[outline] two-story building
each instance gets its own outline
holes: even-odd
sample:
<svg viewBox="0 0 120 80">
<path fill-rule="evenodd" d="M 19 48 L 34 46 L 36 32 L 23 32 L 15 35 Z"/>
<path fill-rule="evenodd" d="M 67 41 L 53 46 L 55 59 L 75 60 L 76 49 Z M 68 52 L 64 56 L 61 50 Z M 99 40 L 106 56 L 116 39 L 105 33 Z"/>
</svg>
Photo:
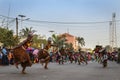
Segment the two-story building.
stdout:
<svg viewBox="0 0 120 80">
<path fill-rule="evenodd" d="M 64 33 L 60 35 L 65 36 L 66 40 L 67 40 L 66 43 L 72 43 L 74 49 L 77 50 L 78 48 L 78 41 L 76 40 L 76 36 L 74 36 L 68 33 Z"/>
</svg>

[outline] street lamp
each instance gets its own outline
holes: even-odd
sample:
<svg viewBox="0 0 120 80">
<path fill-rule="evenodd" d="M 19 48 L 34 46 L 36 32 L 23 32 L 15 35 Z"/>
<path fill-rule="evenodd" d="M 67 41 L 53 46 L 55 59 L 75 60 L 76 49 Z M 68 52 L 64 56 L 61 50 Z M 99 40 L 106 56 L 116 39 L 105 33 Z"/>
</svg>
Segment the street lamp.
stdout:
<svg viewBox="0 0 120 80">
<path fill-rule="evenodd" d="M 22 27 L 22 22 L 24 17 L 27 17 L 24 15 L 19 15 L 17 16 L 21 17 L 21 29 Z"/>
<path fill-rule="evenodd" d="M 21 29 L 23 27 L 22 24 L 23 21 L 28 20 L 31 18 L 22 19 L 25 18 L 27 16 L 23 15 L 18 15 L 21 19 L 17 19 L 16 21 L 16 26 L 17 24 L 16 29 L 16 33 L 18 36 L 18 22 L 17 21 L 20 20 L 21 22 Z"/>
<path fill-rule="evenodd" d="M 22 19 L 26 17 L 25 15 L 19 15 L 17 16 L 21 17 L 20 21 L 21 19 L 21 29 L 22 27 L 22 22 L 26 20 L 29 20 L 31 18 Z"/>
<path fill-rule="evenodd" d="M 51 30 L 48 32 L 52 33 L 56 31 Z"/>
<path fill-rule="evenodd" d="M 31 18 L 22 19 L 26 17 L 25 15 L 19 15 L 17 16 L 21 17 L 21 28 L 22 26 L 22 21 L 29 20 Z"/>
<path fill-rule="evenodd" d="M 31 18 L 27 18 L 22 21 L 26 20 L 29 20 Z"/>
<path fill-rule="evenodd" d="M 17 15 L 22 18 L 27 16 L 24 15 Z"/>
</svg>

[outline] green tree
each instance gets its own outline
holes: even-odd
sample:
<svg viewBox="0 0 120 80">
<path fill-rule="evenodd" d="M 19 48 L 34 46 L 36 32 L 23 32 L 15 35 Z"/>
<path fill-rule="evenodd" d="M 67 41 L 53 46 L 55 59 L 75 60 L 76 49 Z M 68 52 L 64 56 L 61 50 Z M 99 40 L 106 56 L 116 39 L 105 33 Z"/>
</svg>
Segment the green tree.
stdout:
<svg viewBox="0 0 120 80">
<path fill-rule="evenodd" d="M 64 46 L 66 41 L 65 36 L 59 36 L 54 34 L 52 36 L 54 46 L 55 45 L 60 49 Z"/>
<path fill-rule="evenodd" d="M 8 29 L 2 28 L 0 28 L 0 42 L 3 43 L 4 46 L 11 47 L 16 45 L 16 44 L 19 40 L 16 39 L 13 35 L 13 31 Z"/>
<path fill-rule="evenodd" d="M 44 36 L 39 35 L 35 34 L 37 35 L 34 35 L 33 39 L 33 43 L 32 47 L 38 48 L 41 47 L 42 44 L 45 45 L 47 44 L 47 42 Z"/>
<path fill-rule="evenodd" d="M 29 28 L 27 27 L 21 30 L 20 31 L 19 35 L 21 35 L 19 36 L 24 38 L 28 36 L 29 32 L 33 31 L 32 30 L 32 27 Z"/>
<path fill-rule="evenodd" d="M 83 37 L 77 37 L 76 39 L 78 42 L 78 46 L 80 49 L 80 46 L 85 46 L 85 42 Z"/>
<path fill-rule="evenodd" d="M 69 49 L 71 52 L 74 50 L 73 45 L 72 43 L 65 43 L 65 48 Z"/>
</svg>

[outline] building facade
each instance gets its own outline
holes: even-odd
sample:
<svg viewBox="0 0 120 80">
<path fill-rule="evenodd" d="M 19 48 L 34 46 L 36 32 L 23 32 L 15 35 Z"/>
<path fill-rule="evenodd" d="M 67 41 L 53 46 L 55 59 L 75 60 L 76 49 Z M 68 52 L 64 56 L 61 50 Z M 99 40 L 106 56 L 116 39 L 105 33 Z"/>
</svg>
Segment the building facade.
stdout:
<svg viewBox="0 0 120 80">
<path fill-rule="evenodd" d="M 77 50 L 78 50 L 78 41 L 76 40 L 76 36 L 74 36 L 68 33 L 64 33 L 60 35 L 65 36 L 66 40 L 66 43 L 72 43 L 74 49 Z"/>
</svg>

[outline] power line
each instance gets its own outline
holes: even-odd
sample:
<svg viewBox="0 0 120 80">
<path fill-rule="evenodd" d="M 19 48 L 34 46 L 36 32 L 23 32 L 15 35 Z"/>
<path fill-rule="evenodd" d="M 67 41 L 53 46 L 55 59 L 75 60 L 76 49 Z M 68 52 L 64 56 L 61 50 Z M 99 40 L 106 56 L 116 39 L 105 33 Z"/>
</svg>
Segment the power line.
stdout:
<svg viewBox="0 0 120 80">
<path fill-rule="evenodd" d="M 9 18 L 2 17 L 4 18 L 0 18 L 1 20 L 0 24 L 1 22 L 1 26 L 8 27 L 9 26 L 10 28 L 10 24 L 14 22 L 15 20 L 16 19 L 12 18 L 8 21 L 7 19 Z"/>
<path fill-rule="evenodd" d="M 52 21 L 48 21 L 36 20 L 27 20 L 27 22 L 33 22 L 38 23 L 51 24 L 97 24 L 108 23 L 112 20 L 104 21 L 92 22 L 88 21 L 90 22 L 64 22 Z M 0 16 L 5 17 L 11 19 L 15 19 L 15 18 L 2 15 L 0 15 Z M 116 20 L 116 22 L 120 22 L 120 20 Z M 22 19 L 17 19 L 20 20 Z"/>
<path fill-rule="evenodd" d="M 2 17 L 3 17 L 11 19 L 15 19 L 15 18 L 2 15 L 0 15 Z"/>
<path fill-rule="evenodd" d="M 42 23 L 46 23 L 59 24 L 98 24 L 105 23 L 109 23 L 111 21 L 107 21 L 95 22 L 62 22 L 50 21 L 46 21 L 34 20 L 27 20 L 27 22 L 31 22 Z M 119 22 L 120 20 L 116 20 L 116 22 Z"/>
</svg>

